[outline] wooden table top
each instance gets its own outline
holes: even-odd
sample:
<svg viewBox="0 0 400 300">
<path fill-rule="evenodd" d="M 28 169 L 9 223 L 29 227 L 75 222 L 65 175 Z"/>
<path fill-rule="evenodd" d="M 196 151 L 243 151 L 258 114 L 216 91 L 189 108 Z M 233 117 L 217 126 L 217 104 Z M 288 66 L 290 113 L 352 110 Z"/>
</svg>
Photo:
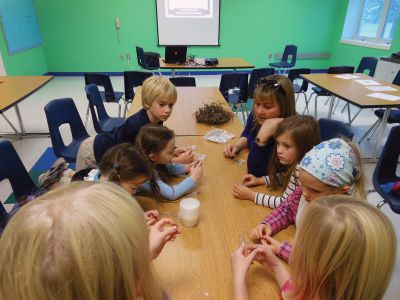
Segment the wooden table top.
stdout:
<svg viewBox="0 0 400 300">
<path fill-rule="evenodd" d="M 164 287 L 172 299 L 181 300 L 188 300 L 196 291 L 205 290 L 212 296 L 214 300 L 233 299 L 233 294 L 230 255 L 240 244 L 243 224 L 245 228 L 246 242 L 251 243 L 249 238 L 251 231 L 271 210 L 248 201 L 235 199 L 232 194 L 232 186 L 234 182 L 239 182 L 246 173 L 246 163 L 240 164 L 235 160 L 225 158 L 222 153 L 226 144 L 218 144 L 207 141 L 200 137 L 176 137 L 177 146 L 197 145 L 196 153 L 208 155 L 204 161 L 204 173 L 196 189 L 198 194 L 190 196 L 200 199 L 200 221 L 195 228 L 183 228 L 183 232 L 174 242 L 168 243 L 159 257 L 154 261 L 154 265 Z M 274 278 L 273 274 L 265 271 L 255 262 L 251 267 L 248 275 L 249 299 L 279 299 L 279 287 Z M 138 200 L 145 209 L 157 209 L 161 212 L 168 212 L 177 213 L 179 208 L 179 202 L 159 203 L 149 197 L 137 196 Z M 277 240 L 291 240 L 295 234 L 294 225 L 276 235 Z M 246 160 L 246 151 L 241 152 L 239 158 Z M 266 192 L 266 187 L 258 187 L 257 189 Z"/>
<path fill-rule="evenodd" d="M 160 69 L 239 69 L 254 68 L 254 65 L 241 58 L 218 58 L 218 64 L 214 66 L 198 65 L 181 64 L 165 63 L 163 59 L 161 57 L 159 60 L 160 65 Z"/>
<path fill-rule="evenodd" d="M 25 98 L 37 90 L 53 78 L 53 76 L 0 76 L 0 112 L 5 111 Z"/>
<path fill-rule="evenodd" d="M 378 92 L 381 93 L 385 93 L 396 96 L 400 96 L 400 87 L 369 76 L 363 74 L 355 73 L 360 78 L 350 79 L 343 79 L 334 77 L 339 74 L 305 74 L 301 75 L 304 79 L 313 84 L 328 91 L 334 95 L 343 99 L 361 108 L 388 107 L 396 107 L 400 106 L 400 100 L 396 101 L 390 101 L 366 96 L 375 92 L 370 90 L 365 86 L 354 80 L 373 80 L 380 83 L 381 85 L 390 86 L 396 89 L 398 91 L 390 92 Z"/>
<path fill-rule="evenodd" d="M 178 97 L 176 104 L 174 106 L 172 114 L 168 120 L 163 124 L 173 130 L 177 136 L 188 135 L 202 136 L 208 131 L 215 128 L 220 128 L 228 131 L 232 133 L 236 136 L 240 136 L 243 130 L 243 126 L 237 118 L 235 117 L 227 123 L 222 125 L 214 125 L 198 124 L 194 116 L 195 111 L 206 103 L 211 103 L 216 102 L 221 103 L 227 110 L 231 110 L 229 106 L 217 87 L 177 87 Z M 141 95 L 141 88 L 139 87 L 134 97 L 132 105 L 129 110 L 128 115 L 129 116 L 137 112 L 142 108 Z"/>
</svg>

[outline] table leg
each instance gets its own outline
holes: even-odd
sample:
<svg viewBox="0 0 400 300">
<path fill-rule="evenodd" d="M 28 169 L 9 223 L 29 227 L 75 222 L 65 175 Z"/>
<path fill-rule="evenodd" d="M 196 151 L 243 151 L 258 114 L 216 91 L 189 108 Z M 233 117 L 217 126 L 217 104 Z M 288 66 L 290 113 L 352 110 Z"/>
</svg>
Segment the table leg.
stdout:
<svg viewBox="0 0 400 300">
<path fill-rule="evenodd" d="M 1 115 L 3 116 L 3 117 L 14 131 L 16 135 L 19 135 L 20 137 L 21 133 L 19 132 L 18 131 L 8 118 L 2 113 Z"/>
<path fill-rule="evenodd" d="M 330 119 L 331 119 L 332 114 L 334 105 L 336 98 L 335 96 L 331 96 L 329 108 L 327 118 Z"/>
<path fill-rule="evenodd" d="M 378 133 L 377 140 L 374 147 L 373 158 L 378 158 L 379 152 L 382 142 L 383 137 L 387 124 L 388 119 L 391 109 L 392 108 L 386 108 L 384 114 L 382 118 L 381 126 Z"/>
<path fill-rule="evenodd" d="M 26 133 L 22 119 L 20 113 L 18 106 L 19 105 L 15 105 L 15 109 L 17 117 L 21 131 L 21 134 L 23 135 L 27 134 Z"/>
</svg>

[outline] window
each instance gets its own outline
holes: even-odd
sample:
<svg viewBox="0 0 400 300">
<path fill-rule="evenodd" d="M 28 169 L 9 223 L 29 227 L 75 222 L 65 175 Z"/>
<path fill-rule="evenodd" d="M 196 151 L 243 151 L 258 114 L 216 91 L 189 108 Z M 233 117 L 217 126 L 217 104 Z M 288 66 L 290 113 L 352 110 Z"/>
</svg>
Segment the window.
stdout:
<svg viewBox="0 0 400 300">
<path fill-rule="evenodd" d="M 368 46 L 384 49 L 390 49 L 390 45 L 397 25 L 400 13 L 400 0 L 350 0 L 342 36 L 342 41 L 358 44 L 365 44 Z"/>
</svg>

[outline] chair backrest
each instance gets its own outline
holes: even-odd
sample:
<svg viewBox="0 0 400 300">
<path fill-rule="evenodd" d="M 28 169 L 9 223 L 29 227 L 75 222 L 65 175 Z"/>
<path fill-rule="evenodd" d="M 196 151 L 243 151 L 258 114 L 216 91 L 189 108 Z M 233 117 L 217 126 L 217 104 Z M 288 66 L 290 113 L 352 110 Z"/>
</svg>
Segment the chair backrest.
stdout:
<svg viewBox="0 0 400 300">
<path fill-rule="evenodd" d="M 325 141 L 334 138 L 346 138 L 352 140 L 352 139 L 354 135 L 349 125 L 337 120 L 330 119 L 326 118 L 322 118 L 318 120 L 318 122 L 320 129 L 321 141 Z"/>
<path fill-rule="evenodd" d="M 37 188 L 27 171 L 22 162 L 20 158 L 12 144 L 8 140 L 0 141 L 0 181 L 8 179 L 11 185 L 14 194 L 16 199 L 18 199 L 23 196 L 27 196 L 33 193 Z M 0 206 L 0 214 L 2 213 Z"/>
<path fill-rule="evenodd" d="M 148 66 L 145 59 L 144 52 L 143 48 L 136 46 L 136 50 L 138 65 L 143 68 L 146 69 Z"/>
<path fill-rule="evenodd" d="M 2 203 L 0 205 L 0 234 L 1 234 L 5 227 L 8 221 L 9 217 L 9 216 Z"/>
<path fill-rule="evenodd" d="M 297 46 L 295 45 L 286 45 L 285 48 L 281 61 L 281 62 L 285 62 L 290 64 L 290 67 L 292 67 L 295 65 L 297 57 Z M 289 56 L 291 56 L 291 60 L 289 63 Z"/>
<path fill-rule="evenodd" d="M 378 60 L 376 57 L 362 57 L 360 63 L 357 68 L 356 73 L 363 73 L 366 71 L 368 71 L 368 75 L 372 77 L 374 76 Z"/>
<path fill-rule="evenodd" d="M 354 67 L 352 66 L 332 66 L 334 67 L 329 67 L 328 72 L 326 73 L 331 74 L 339 74 L 354 73 Z"/>
<path fill-rule="evenodd" d="M 86 73 L 84 74 L 85 80 L 85 84 L 86 86 L 90 84 L 95 84 L 104 88 L 105 96 L 105 101 L 109 102 L 113 102 L 117 99 L 115 99 L 115 95 L 113 87 L 111 83 L 110 76 L 106 74 L 90 73 Z"/>
<path fill-rule="evenodd" d="M 252 69 L 250 76 L 248 87 L 248 91 L 247 96 L 249 98 L 253 98 L 254 91 L 257 84 L 260 79 L 274 74 L 275 73 L 275 69 L 273 68 L 258 68 L 256 69 Z"/>
<path fill-rule="evenodd" d="M 134 88 L 142 85 L 145 80 L 150 77 L 154 75 L 153 74 L 149 72 L 137 71 L 125 71 L 124 74 L 124 82 L 125 96 L 126 100 L 133 100 L 134 96 L 135 96 L 134 92 Z"/>
<path fill-rule="evenodd" d="M 303 74 L 310 74 L 311 72 L 312 71 L 308 68 L 300 68 L 296 69 L 290 69 L 289 72 L 288 77 L 292 82 L 293 83 L 295 79 L 301 79 L 300 75 Z M 301 91 L 306 92 L 308 89 L 308 81 L 302 79 Z"/>
<path fill-rule="evenodd" d="M 196 86 L 196 82 L 194 77 L 173 77 L 169 79 L 175 86 L 186 87 L 194 87 Z"/>
<path fill-rule="evenodd" d="M 107 120 L 110 119 L 106 111 L 99 91 L 97 85 L 93 84 L 92 84 L 85 86 L 86 95 L 89 102 L 89 106 L 91 111 L 92 118 L 94 127 L 97 133 L 101 133 L 103 132 L 101 128 L 99 123 Z"/>
<path fill-rule="evenodd" d="M 83 140 L 89 136 L 84 126 L 74 102 L 71 98 L 63 98 L 61 99 L 56 99 L 49 102 L 44 108 L 46 116 L 50 134 L 51 139 L 54 150 L 57 157 L 64 157 L 68 161 L 67 157 L 63 156 L 63 152 L 67 150 L 67 145 L 64 144 L 59 128 L 62 124 L 68 124 L 70 125 L 73 141 Z"/>
<path fill-rule="evenodd" d="M 220 91 L 226 100 L 228 101 L 228 93 L 229 89 L 231 89 L 235 87 L 239 87 L 240 88 L 240 92 L 239 101 L 246 101 L 247 99 L 248 81 L 248 74 L 246 73 L 231 73 L 227 74 L 223 74 L 221 77 L 219 88 Z"/>
<path fill-rule="evenodd" d="M 400 87 L 400 72 L 399 70 L 395 77 L 393 81 L 392 80 L 392 84 L 399 85 Z"/>
</svg>

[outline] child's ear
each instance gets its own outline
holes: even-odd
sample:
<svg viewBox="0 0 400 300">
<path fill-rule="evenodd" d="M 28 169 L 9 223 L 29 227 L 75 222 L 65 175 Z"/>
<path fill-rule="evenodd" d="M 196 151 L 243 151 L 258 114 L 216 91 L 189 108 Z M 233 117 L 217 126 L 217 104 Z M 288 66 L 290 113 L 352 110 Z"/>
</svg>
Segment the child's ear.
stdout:
<svg viewBox="0 0 400 300">
<path fill-rule="evenodd" d="M 149 159 L 153 162 L 156 160 L 157 156 L 156 154 L 152 153 L 153 154 L 149 154 Z"/>
<path fill-rule="evenodd" d="M 147 110 L 151 107 L 147 104 L 145 103 L 144 102 L 143 107 L 146 111 Z"/>
</svg>

